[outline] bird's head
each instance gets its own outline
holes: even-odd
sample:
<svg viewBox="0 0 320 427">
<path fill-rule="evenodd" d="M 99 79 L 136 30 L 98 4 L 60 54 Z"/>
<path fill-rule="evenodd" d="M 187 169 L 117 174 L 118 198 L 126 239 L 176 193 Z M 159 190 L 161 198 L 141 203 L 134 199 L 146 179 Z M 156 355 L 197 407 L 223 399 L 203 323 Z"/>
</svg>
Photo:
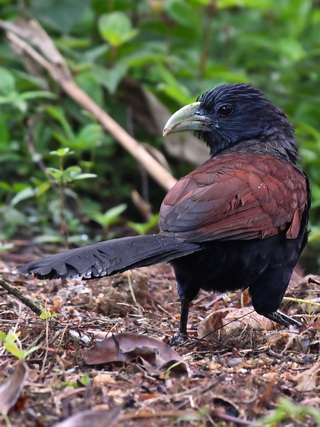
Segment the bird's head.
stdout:
<svg viewBox="0 0 320 427">
<path fill-rule="evenodd" d="M 294 161 L 297 157 L 293 127 L 282 110 L 264 97 L 261 91 L 249 84 L 226 84 L 212 89 L 200 96 L 196 102 L 182 108 L 172 115 L 166 124 L 163 132 L 164 136 L 173 133 L 184 131 L 193 131 L 208 144 L 212 156 L 226 149 L 233 147 L 238 144 L 245 148 L 246 142 L 251 145 L 254 140 L 255 148 L 263 150 L 272 148 Z"/>
</svg>

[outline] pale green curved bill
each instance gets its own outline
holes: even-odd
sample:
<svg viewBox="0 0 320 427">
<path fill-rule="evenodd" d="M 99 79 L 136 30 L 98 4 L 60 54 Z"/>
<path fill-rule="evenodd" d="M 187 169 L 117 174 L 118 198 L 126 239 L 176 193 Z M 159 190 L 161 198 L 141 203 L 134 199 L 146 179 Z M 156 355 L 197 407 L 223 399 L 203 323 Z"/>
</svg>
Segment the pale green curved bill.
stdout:
<svg viewBox="0 0 320 427">
<path fill-rule="evenodd" d="M 185 131 L 210 131 L 212 126 L 212 121 L 207 117 L 203 115 L 197 114 L 200 106 L 200 102 L 195 102 L 184 107 L 180 109 L 171 116 L 167 122 L 164 128 L 163 132 L 163 136 L 166 136 L 170 134 Z"/>
</svg>

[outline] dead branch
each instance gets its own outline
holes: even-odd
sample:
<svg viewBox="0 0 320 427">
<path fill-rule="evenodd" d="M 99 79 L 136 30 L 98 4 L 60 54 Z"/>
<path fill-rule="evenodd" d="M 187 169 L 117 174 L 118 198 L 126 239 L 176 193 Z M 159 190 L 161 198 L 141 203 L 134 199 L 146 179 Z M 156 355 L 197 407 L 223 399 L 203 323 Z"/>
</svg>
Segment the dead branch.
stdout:
<svg viewBox="0 0 320 427">
<path fill-rule="evenodd" d="M 11 285 L 2 279 L 0 277 L 0 286 L 6 290 L 9 293 L 15 297 L 19 300 L 34 312 L 35 314 L 40 315 L 43 311 L 43 309 L 38 304 L 34 303 L 31 299 L 24 295 L 15 287 Z"/>
<path fill-rule="evenodd" d="M 176 182 L 175 178 L 147 152 L 145 148 L 132 137 L 79 87 L 73 79 L 70 71 L 64 59 L 46 32 L 36 20 L 32 19 L 30 20 L 20 20 L 17 24 L 0 20 L 0 25 L 6 32 L 15 52 L 32 60 L 45 69 L 51 76 L 73 100 L 93 115 L 102 125 L 132 156 L 138 160 L 152 177 L 164 188 L 168 191 Z"/>
</svg>

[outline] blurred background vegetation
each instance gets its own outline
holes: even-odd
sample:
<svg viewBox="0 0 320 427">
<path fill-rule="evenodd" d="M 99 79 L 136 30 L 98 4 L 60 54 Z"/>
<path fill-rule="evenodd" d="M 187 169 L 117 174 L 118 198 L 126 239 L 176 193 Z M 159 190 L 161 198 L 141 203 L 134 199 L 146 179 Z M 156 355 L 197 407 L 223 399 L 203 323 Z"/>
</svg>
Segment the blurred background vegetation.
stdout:
<svg viewBox="0 0 320 427">
<path fill-rule="evenodd" d="M 148 107 L 141 98 L 141 91 L 153 94 L 154 98 L 171 112 L 194 100 L 200 94 L 213 86 L 228 82 L 251 82 L 263 90 L 267 96 L 284 109 L 296 128 L 302 165 L 312 181 L 313 197 L 310 243 L 303 260 L 307 270 L 315 272 L 320 269 L 320 92 L 319 88 L 320 32 L 320 2 L 315 0 L 30 0 L 24 1 L 0 0 L 0 18 L 11 22 L 22 17 L 35 17 L 48 33 L 66 60 L 78 85 L 135 138 L 164 153 L 174 176 L 178 178 L 194 168 L 197 157 L 191 165 L 183 154 L 183 136 L 181 155 L 170 155 L 164 147 L 160 130 L 164 123 L 152 124 Z M 80 245 L 82 241 L 94 241 L 136 232 L 143 233 L 152 231 L 158 217 L 152 215 L 146 220 L 132 202 L 131 192 L 136 189 L 150 205 L 153 213 L 158 211 L 164 192 L 120 146 L 113 138 L 106 134 L 96 120 L 68 98 L 47 74 L 12 51 L 3 31 L 0 31 L 0 250 L 5 251 L 23 239 L 30 242 L 63 244 L 62 219 L 69 234 L 69 242 Z"/>
</svg>

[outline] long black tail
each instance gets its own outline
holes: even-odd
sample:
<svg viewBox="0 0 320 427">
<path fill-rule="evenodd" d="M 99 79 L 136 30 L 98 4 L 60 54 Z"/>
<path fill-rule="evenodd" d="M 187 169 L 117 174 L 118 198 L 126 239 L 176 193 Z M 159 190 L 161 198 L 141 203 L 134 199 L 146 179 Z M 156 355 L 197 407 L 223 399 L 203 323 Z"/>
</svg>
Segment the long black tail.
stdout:
<svg viewBox="0 0 320 427">
<path fill-rule="evenodd" d="M 111 275 L 131 269 L 163 262 L 168 262 L 176 258 L 184 256 L 202 249 L 200 245 L 194 243 L 182 242 L 172 237 L 157 234 L 151 235 L 128 237 L 106 241 L 84 247 L 71 250 L 31 262 L 18 268 L 22 274 L 32 274 L 38 278 L 44 278 L 51 279 L 62 278 L 83 277 L 87 279 Z"/>
</svg>

